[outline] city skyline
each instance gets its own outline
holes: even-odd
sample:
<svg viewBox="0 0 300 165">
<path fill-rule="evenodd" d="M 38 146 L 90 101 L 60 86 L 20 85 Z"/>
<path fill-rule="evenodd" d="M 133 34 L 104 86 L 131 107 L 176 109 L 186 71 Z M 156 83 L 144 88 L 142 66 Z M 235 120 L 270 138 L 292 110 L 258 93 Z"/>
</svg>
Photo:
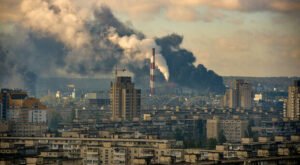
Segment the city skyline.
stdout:
<svg viewBox="0 0 300 165">
<path fill-rule="evenodd" d="M 232 164 L 245 165 L 268 164 L 300 164 L 300 0 L 294 0 L 87 0 L 0 0 L 0 164 L 34 164 L 111 165 L 190 164 Z"/>
</svg>

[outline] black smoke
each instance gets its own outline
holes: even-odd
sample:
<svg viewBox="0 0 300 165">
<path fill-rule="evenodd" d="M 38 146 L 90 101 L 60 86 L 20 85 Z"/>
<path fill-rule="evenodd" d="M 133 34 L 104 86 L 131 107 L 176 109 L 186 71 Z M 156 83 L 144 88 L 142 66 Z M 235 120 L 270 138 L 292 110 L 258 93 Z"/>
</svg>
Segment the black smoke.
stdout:
<svg viewBox="0 0 300 165">
<path fill-rule="evenodd" d="M 0 84 L 2 87 L 13 88 L 23 88 L 28 91 L 31 95 L 36 95 L 35 86 L 37 78 L 36 74 L 28 69 L 28 66 L 24 65 L 20 65 L 16 63 L 16 61 L 10 59 L 9 56 L 10 54 L 8 50 L 5 50 L 1 45 L 0 48 Z"/>
<path fill-rule="evenodd" d="M 143 39 L 145 37 L 142 33 L 135 30 L 127 26 L 116 18 L 108 7 L 103 6 L 99 9 L 94 11 L 94 15 L 95 19 L 88 24 L 90 27 L 90 32 L 93 34 L 105 34 L 110 27 L 114 27 L 119 36 L 129 36 L 133 34 L 137 35 L 139 39 Z"/>
<path fill-rule="evenodd" d="M 110 28 L 113 27 L 120 37 L 134 34 L 140 39 L 146 38 L 144 34 L 133 29 L 118 20 L 112 13 L 110 9 L 106 7 L 102 7 L 94 12 L 94 19 L 86 22 L 85 27 L 91 37 L 91 46 L 87 48 L 92 50 L 88 52 L 75 52 L 58 40 L 49 34 L 44 34 L 24 28 L 18 23 L 14 23 L 15 31 L 13 34 L 7 34 L 4 32 L 0 31 L 0 87 L 12 86 L 15 84 L 11 80 L 17 80 L 13 77 L 18 76 L 18 81 L 23 80 L 25 87 L 33 93 L 35 93 L 35 82 L 38 77 L 53 77 L 57 76 L 59 70 L 63 70 L 70 74 L 74 73 L 79 75 L 92 77 L 98 73 L 111 75 L 114 66 L 126 67 L 131 72 L 135 74 L 135 82 L 138 84 L 149 84 L 149 60 L 145 60 L 142 67 L 130 61 L 126 66 L 120 63 L 124 50 L 117 45 L 113 44 L 107 38 Z M 195 58 L 193 54 L 185 49 L 180 48 L 183 38 L 175 34 L 156 39 L 157 44 L 162 48 L 161 54 L 165 57 L 169 67 L 170 77 L 170 81 L 182 86 L 197 90 L 201 92 L 224 92 L 224 87 L 222 78 L 212 71 L 208 70 L 202 65 L 194 66 Z M 161 82 L 165 82 L 163 75 L 159 72 L 156 79 Z M 74 56 L 74 59 L 67 58 L 70 54 Z M 60 9 L 52 7 L 59 13 Z M 75 58 L 75 57 L 82 57 L 81 61 Z"/>
<path fill-rule="evenodd" d="M 193 64 L 196 60 L 193 54 L 185 49 L 180 48 L 183 38 L 184 37 L 174 34 L 164 37 L 156 39 L 156 43 L 162 48 L 161 54 L 165 57 L 169 68 L 170 76 L 170 82 L 174 82 L 181 86 L 186 87 L 197 90 L 202 93 L 210 92 L 223 93 L 225 89 L 225 87 L 223 83 L 223 79 L 211 70 L 207 70 L 204 66 L 200 64 L 196 67 Z M 113 15 L 109 8 L 104 7 L 100 10 L 96 10 L 94 15 L 96 20 L 89 24 L 88 25 L 91 34 L 97 38 L 93 38 L 94 43 L 100 42 L 101 38 L 98 34 L 106 34 L 109 27 L 114 27 L 119 36 L 129 36 L 133 34 L 137 35 L 139 39 L 145 38 L 144 34 L 128 27 L 117 19 Z M 135 74 L 135 82 L 138 84 L 145 84 L 149 83 L 149 60 L 144 61 L 145 65 L 141 68 L 136 66 L 136 64 L 132 63 L 127 64 L 126 68 Z M 122 49 L 106 40 L 105 42 L 109 48 L 113 48 L 112 54 L 114 53 L 105 64 L 110 64 L 107 67 L 113 66 L 118 63 L 118 56 L 122 56 Z M 165 81 L 162 73 L 159 72 L 156 77 L 159 82 Z M 105 50 L 98 50 L 99 52 L 103 52 Z"/>
<path fill-rule="evenodd" d="M 7 63 L 7 57 L 8 51 L 3 49 L 1 45 L 0 46 L 0 60 L 1 58 L 0 63 L 0 84 L 4 83 L 4 82 L 8 77 L 9 76 L 8 69 L 11 67 L 10 64 Z"/>
<path fill-rule="evenodd" d="M 165 58 L 168 64 L 170 76 L 169 81 L 177 83 L 178 85 L 198 90 L 199 92 L 204 93 L 210 92 L 223 93 L 225 89 L 225 87 L 223 83 L 223 79 L 211 70 L 207 70 L 201 63 L 196 68 L 193 64 L 196 60 L 192 52 L 190 52 L 186 49 L 180 48 L 180 46 L 183 40 L 183 37 L 176 34 L 172 34 L 161 38 L 156 39 L 157 44 L 162 47 L 161 53 Z"/>
</svg>

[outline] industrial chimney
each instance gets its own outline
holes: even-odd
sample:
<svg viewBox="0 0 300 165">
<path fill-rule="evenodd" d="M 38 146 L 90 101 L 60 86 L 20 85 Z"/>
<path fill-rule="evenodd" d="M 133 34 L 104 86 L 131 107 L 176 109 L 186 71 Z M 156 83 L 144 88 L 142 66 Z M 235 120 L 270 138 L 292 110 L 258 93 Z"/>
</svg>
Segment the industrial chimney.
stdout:
<svg viewBox="0 0 300 165">
<path fill-rule="evenodd" d="M 154 95 L 155 91 L 154 81 L 155 79 L 155 75 L 154 77 L 155 73 L 155 48 L 152 48 L 152 55 L 151 59 L 150 74 L 150 95 Z"/>
</svg>

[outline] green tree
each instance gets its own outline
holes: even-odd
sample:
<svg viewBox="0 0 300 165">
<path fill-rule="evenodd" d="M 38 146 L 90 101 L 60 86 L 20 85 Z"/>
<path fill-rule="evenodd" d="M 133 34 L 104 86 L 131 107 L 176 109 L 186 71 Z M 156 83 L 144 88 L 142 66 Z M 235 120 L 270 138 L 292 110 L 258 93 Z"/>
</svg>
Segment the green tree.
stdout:
<svg viewBox="0 0 300 165">
<path fill-rule="evenodd" d="M 252 125 L 248 124 L 247 129 L 245 132 L 245 136 L 249 138 L 253 138 L 253 134 L 254 135 L 252 131 L 251 126 Z"/>
<path fill-rule="evenodd" d="M 207 142 L 209 150 L 210 149 L 215 149 L 217 144 L 217 140 L 215 138 L 211 138 L 207 140 L 209 141 Z"/>
<path fill-rule="evenodd" d="M 218 143 L 221 144 L 225 143 L 227 140 L 225 134 L 224 136 L 224 132 L 222 129 L 219 133 L 218 139 Z"/>
<path fill-rule="evenodd" d="M 197 146 L 194 139 L 190 138 L 186 139 L 184 139 L 183 143 L 185 148 L 196 148 Z"/>
<path fill-rule="evenodd" d="M 59 123 L 63 121 L 63 120 L 62 116 L 58 113 L 57 112 L 53 112 L 52 115 L 50 122 L 50 129 L 55 130 L 57 130 L 58 126 Z"/>
<path fill-rule="evenodd" d="M 175 130 L 174 136 L 176 140 L 178 140 L 182 141 L 184 138 L 183 134 L 181 129 L 177 128 Z"/>
<path fill-rule="evenodd" d="M 200 136 L 203 136 L 204 138 L 205 131 L 204 127 L 205 129 L 204 125 L 205 127 L 205 121 L 203 120 L 199 120 L 197 121 L 197 125 L 199 132 Z"/>
<path fill-rule="evenodd" d="M 74 107 L 71 112 L 70 118 L 70 122 L 71 122 L 75 119 L 76 115 L 76 109 Z"/>
<path fill-rule="evenodd" d="M 206 145 L 206 138 L 204 137 L 200 137 L 198 141 L 197 146 L 199 148 L 204 148 Z"/>
</svg>

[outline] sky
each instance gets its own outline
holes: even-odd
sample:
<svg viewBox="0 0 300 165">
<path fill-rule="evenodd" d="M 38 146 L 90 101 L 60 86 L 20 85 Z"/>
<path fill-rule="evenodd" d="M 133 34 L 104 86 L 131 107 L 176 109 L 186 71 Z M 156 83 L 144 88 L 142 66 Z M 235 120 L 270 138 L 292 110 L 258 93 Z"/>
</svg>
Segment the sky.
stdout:
<svg viewBox="0 0 300 165">
<path fill-rule="evenodd" d="M 174 33 L 181 34 L 184 38 L 182 47 L 186 48 L 194 53 L 197 59 L 195 64 L 203 64 L 209 69 L 213 69 L 216 73 L 225 76 L 300 76 L 300 30 L 299 26 L 300 20 L 300 1 L 294 0 L 253 0 L 249 1 L 235 0 L 212 0 L 208 1 L 204 0 L 170 1 L 144 1 L 126 0 L 119 4 L 115 1 L 108 3 L 111 7 L 118 18 L 144 33 L 149 37 L 159 37 Z"/>
<path fill-rule="evenodd" d="M 90 18 L 89 11 L 102 5 L 108 6 L 118 19 L 119 19 L 127 25 L 143 33 L 149 38 L 162 37 L 174 33 L 178 34 L 184 37 L 183 44 L 180 46 L 193 52 L 196 59 L 194 65 L 201 64 L 210 69 L 223 76 L 265 76 L 269 77 L 278 76 L 300 76 L 300 0 L 183 0 L 91 0 L 87 1 L 77 0 L 64 0 L 73 4 L 77 7 L 80 16 Z M 8 1 L 0 0 L 0 17 L 1 23 L 14 22 L 24 22 L 21 10 L 31 8 L 25 5 L 19 8 L 19 2 L 15 0 Z M 72 47 L 85 42 L 84 40 L 79 40 L 75 43 L 66 40 L 69 38 L 60 38 Z M 77 31 L 83 31 L 82 27 L 78 26 Z M 57 33 L 48 29 L 47 33 Z M 28 27 L 28 21 L 23 25 Z M 52 0 L 55 1 L 65 1 L 63 0 Z M 45 27 L 38 26 L 40 29 Z"/>
</svg>

